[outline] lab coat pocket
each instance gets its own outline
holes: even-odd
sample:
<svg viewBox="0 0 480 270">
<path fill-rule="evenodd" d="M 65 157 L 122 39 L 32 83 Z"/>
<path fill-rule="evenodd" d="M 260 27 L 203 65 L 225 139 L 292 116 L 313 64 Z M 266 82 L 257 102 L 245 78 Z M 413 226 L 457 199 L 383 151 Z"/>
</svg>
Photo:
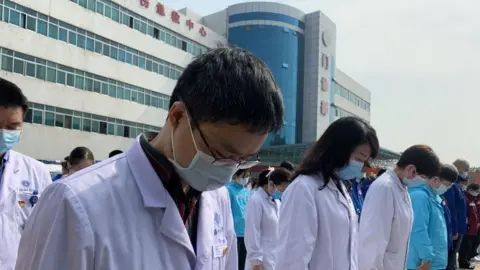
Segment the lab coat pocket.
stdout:
<svg viewBox="0 0 480 270">
<path fill-rule="evenodd" d="M 212 249 L 212 270 L 224 270 L 225 268 L 225 259 L 228 248 L 226 239 L 224 235 L 225 234 L 217 234 L 215 237 L 214 243 Z"/>
</svg>

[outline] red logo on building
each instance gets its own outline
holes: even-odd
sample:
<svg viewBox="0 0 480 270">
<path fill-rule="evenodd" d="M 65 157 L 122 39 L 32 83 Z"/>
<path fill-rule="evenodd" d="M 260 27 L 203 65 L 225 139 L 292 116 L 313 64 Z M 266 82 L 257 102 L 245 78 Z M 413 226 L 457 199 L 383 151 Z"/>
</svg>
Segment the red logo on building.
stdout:
<svg viewBox="0 0 480 270">
<path fill-rule="evenodd" d="M 329 106 L 328 102 L 324 101 L 321 101 L 320 113 L 323 115 L 327 115 L 328 113 L 328 104 Z"/>
<path fill-rule="evenodd" d="M 200 33 L 202 37 L 204 37 L 208 34 L 207 33 L 204 27 L 202 27 L 199 29 L 199 33 Z"/>
<path fill-rule="evenodd" d="M 322 78 L 321 81 L 321 90 L 323 91 L 327 91 L 329 87 L 328 79 L 324 78 Z"/>
<path fill-rule="evenodd" d="M 171 14 L 171 20 L 175 23 L 179 24 L 180 22 L 180 14 L 176 11 L 172 11 Z"/>
<path fill-rule="evenodd" d="M 148 8 L 150 3 L 149 4 L 149 0 L 140 0 L 140 5 L 143 7 Z"/>
<path fill-rule="evenodd" d="M 163 4 L 159 3 L 157 3 L 156 8 L 156 13 L 161 16 L 165 16 L 165 9 Z"/>
<path fill-rule="evenodd" d="M 194 28 L 194 24 L 191 19 L 190 19 L 186 21 L 186 24 L 189 30 L 192 30 L 190 29 Z"/>
</svg>

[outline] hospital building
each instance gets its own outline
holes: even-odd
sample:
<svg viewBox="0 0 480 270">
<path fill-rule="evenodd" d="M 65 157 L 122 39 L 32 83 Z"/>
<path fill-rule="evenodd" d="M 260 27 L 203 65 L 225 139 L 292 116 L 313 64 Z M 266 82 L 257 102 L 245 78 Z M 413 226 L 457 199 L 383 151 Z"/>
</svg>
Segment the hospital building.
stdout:
<svg viewBox="0 0 480 270">
<path fill-rule="evenodd" d="M 144 131 L 158 131 L 165 123 L 170 95 L 180 74 L 194 57 L 212 48 L 227 44 L 245 48 L 261 58 L 267 63 L 282 91 L 286 110 L 284 126 L 280 132 L 270 135 L 265 145 L 265 154 L 271 158 L 288 148 L 304 146 L 316 140 L 331 122 L 340 117 L 352 114 L 370 120 L 370 91 L 336 67 L 336 28 L 334 22 L 320 11 L 307 14 L 293 7 L 278 3 L 254 2 L 238 4 L 206 16 L 201 16 L 187 8 L 175 10 L 156 0 L 0 0 L 0 76 L 15 83 L 22 88 L 30 103 L 20 144 L 14 149 L 41 160 L 62 160 L 75 146 L 86 146 L 94 152 L 96 159 L 103 159 L 114 149 L 127 150 L 134 138 Z"/>
</svg>

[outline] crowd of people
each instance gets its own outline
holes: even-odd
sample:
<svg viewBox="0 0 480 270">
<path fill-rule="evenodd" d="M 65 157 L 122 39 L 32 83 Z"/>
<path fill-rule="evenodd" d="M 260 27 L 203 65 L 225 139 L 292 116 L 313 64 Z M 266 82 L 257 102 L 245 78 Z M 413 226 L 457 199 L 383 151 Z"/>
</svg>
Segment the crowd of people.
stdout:
<svg viewBox="0 0 480 270">
<path fill-rule="evenodd" d="M 479 186 L 468 182 L 469 163 L 461 158 L 450 165 L 442 163 L 432 148 L 425 145 L 414 145 L 405 150 L 394 167 L 386 169 L 375 179 L 361 179 L 379 153 L 380 145 L 375 129 L 368 122 L 356 117 L 343 117 L 333 122 L 307 152 L 298 166 L 285 161 L 282 166 L 269 168 L 252 179 L 250 168 L 262 163 L 259 152 L 269 133 L 279 132 L 284 122 L 284 110 L 281 92 L 266 64 L 258 58 L 243 49 L 222 47 L 199 56 L 187 66 L 173 90 L 165 124 L 159 133 L 145 133 L 138 136 L 126 152 L 95 163 L 92 151 L 84 147 L 76 147 L 65 160 L 63 173 L 54 182 L 43 164 L 12 149 L 21 139 L 24 116 L 28 110 L 27 100 L 18 86 L 0 78 L 0 269 L 31 270 L 143 270 L 160 269 L 233 270 L 237 269 L 256 270 L 354 270 L 455 269 L 458 252 L 459 267 L 472 269 L 468 262 L 476 255 L 479 220 L 477 212 Z"/>
</svg>

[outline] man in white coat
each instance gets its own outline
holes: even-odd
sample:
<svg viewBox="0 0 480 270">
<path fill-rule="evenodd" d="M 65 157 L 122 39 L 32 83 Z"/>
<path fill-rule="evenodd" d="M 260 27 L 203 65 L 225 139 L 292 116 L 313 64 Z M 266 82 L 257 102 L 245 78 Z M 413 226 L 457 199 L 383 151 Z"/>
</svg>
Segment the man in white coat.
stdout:
<svg viewBox="0 0 480 270">
<path fill-rule="evenodd" d="M 406 261 L 413 220 L 413 212 L 410 197 L 407 191 L 407 187 L 422 185 L 426 180 L 439 175 L 441 166 L 439 159 L 430 147 L 423 145 L 414 145 L 403 152 L 394 169 L 389 169 L 372 183 L 366 196 L 362 211 L 362 215 L 360 219 L 358 260 L 359 265 L 358 269 L 365 270 L 404 270 L 406 266 Z M 422 267 L 428 267 L 431 262 L 422 262 Z"/>
<path fill-rule="evenodd" d="M 269 132 L 278 130 L 283 122 L 283 109 L 281 93 L 265 63 L 246 51 L 234 48 L 218 48 L 201 55 L 188 65 L 178 80 L 171 97 L 167 120 L 158 135 L 142 134 L 133 143 L 128 151 L 76 173 L 48 188 L 26 226 L 20 245 L 16 270 L 150 270 L 154 269 L 171 270 L 203 269 L 207 270 L 237 270 L 236 239 L 228 194 L 225 187 L 236 170 L 253 166 L 258 163 L 258 153 Z"/>
<path fill-rule="evenodd" d="M 51 177 L 45 165 L 34 159 L 12 150 L 11 149 L 19 142 L 25 114 L 28 109 L 27 100 L 20 88 L 11 82 L 0 78 L 0 270 L 9 270 L 14 268 L 21 235 L 26 222 L 36 204 L 36 202 L 46 186 L 52 182 Z"/>
</svg>

